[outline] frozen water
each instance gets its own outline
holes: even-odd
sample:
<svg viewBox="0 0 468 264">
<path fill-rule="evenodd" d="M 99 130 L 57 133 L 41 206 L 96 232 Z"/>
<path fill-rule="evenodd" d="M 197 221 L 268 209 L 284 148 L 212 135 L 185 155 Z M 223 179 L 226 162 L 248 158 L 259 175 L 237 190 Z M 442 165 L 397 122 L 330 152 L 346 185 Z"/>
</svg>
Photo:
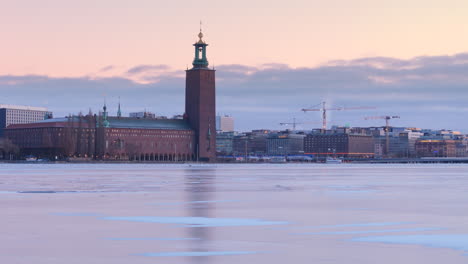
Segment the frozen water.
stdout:
<svg viewBox="0 0 468 264">
<path fill-rule="evenodd" d="M 441 228 L 408 228 L 404 229 L 392 229 L 372 230 L 363 230 L 343 231 L 338 231 L 318 232 L 312 232 L 302 233 L 300 234 L 307 235 L 339 235 L 354 234 L 358 234 L 379 233 L 384 233 L 405 232 L 427 231 L 441 230 Z"/>
<path fill-rule="evenodd" d="M 331 225 L 327 225 L 314 227 L 317 228 L 331 228 L 350 227 L 372 227 L 391 226 L 398 225 L 415 224 L 412 222 L 376 222 L 372 223 L 359 223 L 349 224 Z"/>
<path fill-rule="evenodd" d="M 166 263 L 171 264 L 303 263 L 366 264 L 422 263 L 429 264 L 447 263 L 454 264 L 467 263 L 468 223 L 468 164 L 413 164 L 395 165 L 337 164 L 239 164 L 207 166 L 172 164 L 0 164 L 0 202 L 2 209 L 0 220 L 0 263 L 71 264 L 93 263 L 126 264 Z M 154 259 L 164 256 L 173 258 Z"/>
<path fill-rule="evenodd" d="M 144 216 L 137 216 L 133 217 L 104 217 L 101 219 L 110 220 L 130 221 L 137 222 L 153 223 L 168 224 L 177 224 L 186 226 L 199 227 L 215 227 L 238 226 L 253 226 L 276 225 L 281 225 L 288 224 L 287 222 L 275 221 L 268 221 L 256 219 L 229 218 L 218 218 L 196 217 L 166 217 Z"/>
<path fill-rule="evenodd" d="M 52 215 L 63 216 L 99 216 L 101 215 L 96 213 L 80 212 L 61 212 L 57 213 L 52 213 Z"/>
<path fill-rule="evenodd" d="M 147 253 L 139 254 L 137 255 L 152 257 L 193 257 L 214 256 L 220 256 L 241 255 L 254 254 L 257 252 L 245 251 L 208 251 L 204 252 L 171 252 L 151 253 Z"/>
<path fill-rule="evenodd" d="M 198 238 L 105 238 L 109 240 L 120 241 L 152 241 L 150 240 L 159 241 L 174 241 L 193 240 L 201 240 Z"/>
<path fill-rule="evenodd" d="M 384 236 L 362 237 L 352 239 L 352 241 L 363 242 L 378 242 L 382 243 L 403 244 L 412 244 L 425 246 L 430 247 L 446 248 L 450 248 L 455 250 L 468 251 L 468 234 L 439 234 L 437 235 L 408 235 L 388 236 Z"/>
</svg>

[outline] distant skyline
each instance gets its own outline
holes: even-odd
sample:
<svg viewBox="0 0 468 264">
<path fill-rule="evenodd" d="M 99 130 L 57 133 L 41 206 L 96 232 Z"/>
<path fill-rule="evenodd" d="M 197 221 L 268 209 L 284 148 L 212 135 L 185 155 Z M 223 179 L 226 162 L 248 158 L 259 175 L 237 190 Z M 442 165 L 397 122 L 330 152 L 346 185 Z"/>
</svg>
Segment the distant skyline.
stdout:
<svg viewBox="0 0 468 264">
<path fill-rule="evenodd" d="M 3 3 L 0 12 L 0 32 L 2 39 L 0 54 L 0 103 L 45 106 L 59 116 L 82 111 L 87 114 L 89 107 L 98 112 L 106 96 L 110 112 L 115 110 L 120 95 L 124 113 L 146 109 L 163 115 L 181 114 L 183 110 L 185 68 L 191 66 L 194 42 L 202 19 L 210 66 L 217 68 L 217 112 L 234 116 L 238 130 L 264 128 L 281 129 L 280 122 L 287 122 L 296 117 L 298 121 L 320 122 L 319 113 L 300 113 L 299 109 L 317 104 L 324 100 L 336 106 L 377 106 L 376 110 L 330 113 L 330 124 L 364 126 L 384 125 L 377 120 L 365 122 L 364 117 L 370 115 L 400 115 L 401 119 L 392 121 L 393 125 L 454 129 L 468 132 L 468 124 L 465 117 L 468 113 L 468 28 L 468 1 L 395 0 L 391 1 L 359 0 L 351 1 L 278 1 L 268 0 L 225 2 L 208 0 L 201 3 L 190 1 L 110 0 L 90 1 L 45 0 L 41 1 L 20 0 Z M 318 125 L 299 127 L 309 129 Z"/>
</svg>

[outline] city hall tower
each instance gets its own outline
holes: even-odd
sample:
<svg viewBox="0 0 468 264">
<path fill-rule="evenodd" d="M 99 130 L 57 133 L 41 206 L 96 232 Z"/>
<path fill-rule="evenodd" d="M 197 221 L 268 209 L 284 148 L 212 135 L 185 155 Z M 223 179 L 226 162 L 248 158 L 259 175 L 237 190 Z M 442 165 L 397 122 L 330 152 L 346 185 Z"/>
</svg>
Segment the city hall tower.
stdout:
<svg viewBox="0 0 468 264">
<path fill-rule="evenodd" d="M 185 115 L 190 125 L 195 131 L 195 142 L 194 151 L 196 156 L 202 161 L 214 162 L 216 159 L 216 132 L 215 115 L 216 111 L 215 100 L 215 69 L 208 69 L 208 63 L 206 51 L 208 44 L 204 42 L 202 30 L 198 35 L 199 40 L 193 45 L 195 48 L 195 56 L 192 64 L 193 68 L 186 70 L 186 92 Z"/>
</svg>

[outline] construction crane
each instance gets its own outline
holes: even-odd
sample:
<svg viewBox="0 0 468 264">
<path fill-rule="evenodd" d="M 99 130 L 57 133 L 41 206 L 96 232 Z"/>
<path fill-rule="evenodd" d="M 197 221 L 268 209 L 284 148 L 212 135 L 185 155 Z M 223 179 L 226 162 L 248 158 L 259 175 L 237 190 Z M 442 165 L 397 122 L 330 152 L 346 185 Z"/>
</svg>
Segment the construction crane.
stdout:
<svg viewBox="0 0 468 264">
<path fill-rule="evenodd" d="M 375 109 L 375 107 L 354 107 L 344 108 L 346 107 L 328 108 L 326 106 L 326 102 L 322 102 L 322 108 L 308 109 L 300 109 L 305 113 L 311 111 L 322 111 L 322 129 L 325 130 L 327 129 L 327 111 L 341 111 L 352 110 L 371 109 Z"/>
<path fill-rule="evenodd" d="M 400 116 L 372 116 L 370 117 L 365 117 L 365 120 L 371 120 L 380 119 L 384 119 L 386 123 L 385 128 L 386 146 L 385 153 L 387 157 L 389 153 L 389 134 L 390 120 L 393 119 L 400 118 Z"/>
<path fill-rule="evenodd" d="M 284 125 L 291 125 L 293 126 L 293 130 L 296 130 L 296 125 L 301 124 L 303 123 L 298 123 L 296 122 L 296 118 L 293 118 L 293 122 L 292 123 L 290 122 L 286 122 L 278 123 L 283 126 Z"/>
<path fill-rule="evenodd" d="M 286 122 L 278 123 L 283 126 L 286 125 L 291 125 L 293 126 L 293 130 L 296 130 L 296 126 L 302 124 L 316 124 L 316 122 L 296 122 L 296 118 L 293 118 L 293 122 Z"/>
</svg>

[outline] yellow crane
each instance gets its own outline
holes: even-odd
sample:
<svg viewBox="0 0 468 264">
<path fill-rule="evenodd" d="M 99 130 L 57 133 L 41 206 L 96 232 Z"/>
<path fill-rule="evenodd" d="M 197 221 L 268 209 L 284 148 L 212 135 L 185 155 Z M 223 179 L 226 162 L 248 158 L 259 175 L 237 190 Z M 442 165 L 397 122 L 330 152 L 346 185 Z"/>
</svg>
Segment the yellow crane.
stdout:
<svg viewBox="0 0 468 264">
<path fill-rule="evenodd" d="M 386 143 L 385 153 L 387 157 L 389 153 L 389 134 L 390 120 L 393 119 L 400 118 L 400 116 L 371 116 L 369 117 L 365 117 L 365 120 L 371 120 L 380 119 L 384 119 L 386 123 L 385 126 L 385 134 L 386 140 L 385 145 Z"/>
<path fill-rule="evenodd" d="M 310 109 L 305 108 L 300 110 L 304 112 L 305 113 L 311 111 L 321 111 L 322 113 L 322 129 L 325 130 L 327 129 L 327 111 L 339 111 L 354 110 L 371 109 L 375 109 L 375 107 L 345 107 L 327 108 L 326 106 L 326 102 L 323 102 L 321 103 L 322 107 L 320 108 L 308 108 Z M 318 106 L 321 104 L 317 105 Z"/>
</svg>

